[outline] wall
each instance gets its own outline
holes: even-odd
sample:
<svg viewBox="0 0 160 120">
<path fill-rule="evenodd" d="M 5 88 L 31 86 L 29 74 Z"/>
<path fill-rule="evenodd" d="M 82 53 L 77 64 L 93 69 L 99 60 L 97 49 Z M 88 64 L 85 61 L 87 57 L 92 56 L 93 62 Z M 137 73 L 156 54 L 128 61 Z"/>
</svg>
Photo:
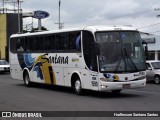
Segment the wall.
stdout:
<svg viewBox="0 0 160 120">
<path fill-rule="evenodd" d="M 7 31 L 6 33 L 7 29 L 7 24 L 6 23 L 7 19 L 7 15 L 5 14 L 0 14 L 0 59 L 5 59 L 5 55 L 6 57 L 5 53 L 5 49 L 7 41 Z"/>
<path fill-rule="evenodd" d="M 8 14 L 0 14 L 0 59 L 4 59 L 8 61 L 9 59 L 9 54 L 8 49 L 9 43 L 9 39 L 12 34 L 14 34 L 18 33 L 18 14 L 10 13 L 6 13 Z M 20 15 L 21 29 L 22 32 L 22 15 Z"/>
</svg>

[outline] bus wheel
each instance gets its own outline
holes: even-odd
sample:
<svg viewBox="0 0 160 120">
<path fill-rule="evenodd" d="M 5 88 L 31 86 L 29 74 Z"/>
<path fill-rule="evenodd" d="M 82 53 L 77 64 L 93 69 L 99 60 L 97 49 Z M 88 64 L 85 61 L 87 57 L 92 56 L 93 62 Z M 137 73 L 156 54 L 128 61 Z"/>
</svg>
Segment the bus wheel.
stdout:
<svg viewBox="0 0 160 120">
<path fill-rule="evenodd" d="M 28 73 L 25 73 L 24 76 L 24 82 L 25 86 L 30 87 L 31 85 L 30 79 Z"/>
<path fill-rule="evenodd" d="M 82 95 L 82 88 L 80 80 L 77 78 L 74 83 L 74 89 L 76 94 L 78 95 Z"/>
<path fill-rule="evenodd" d="M 119 94 L 121 92 L 121 88 L 120 90 L 112 90 L 112 93 L 115 94 Z"/>
</svg>

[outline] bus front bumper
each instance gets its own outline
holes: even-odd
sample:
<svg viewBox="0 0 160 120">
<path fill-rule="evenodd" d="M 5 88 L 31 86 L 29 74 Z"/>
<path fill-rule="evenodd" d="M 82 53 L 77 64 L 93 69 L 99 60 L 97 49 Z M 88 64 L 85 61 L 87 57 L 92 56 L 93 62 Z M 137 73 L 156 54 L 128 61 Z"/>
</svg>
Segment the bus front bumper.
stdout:
<svg viewBox="0 0 160 120">
<path fill-rule="evenodd" d="M 125 89 L 139 88 L 147 86 L 146 85 L 146 79 L 142 79 L 142 80 L 133 81 L 123 82 L 106 82 L 100 81 L 99 90 L 102 91 L 118 90 Z"/>
</svg>

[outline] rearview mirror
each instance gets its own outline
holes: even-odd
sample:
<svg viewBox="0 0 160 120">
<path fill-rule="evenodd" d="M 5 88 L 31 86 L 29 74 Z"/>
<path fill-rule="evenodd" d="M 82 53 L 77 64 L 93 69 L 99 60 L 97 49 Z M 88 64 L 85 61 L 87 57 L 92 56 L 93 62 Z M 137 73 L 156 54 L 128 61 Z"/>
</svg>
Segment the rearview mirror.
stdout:
<svg viewBox="0 0 160 120">
<path fill-rule="evenodd" d="M 147 42 L 143 40 L 142 43 L 144 46 L 145 44 L 144 48 L 146 60 L 148 60 L 148 55 L 149 57 L 148 52 L 148 47 Z"/>
<path fill-rule="evenodd" d="M 148 60 L 148 55 L 149 57 L 148 50 L 148 46 L 145 46 L 145 52 L 146 60 Z"/>
</svg>

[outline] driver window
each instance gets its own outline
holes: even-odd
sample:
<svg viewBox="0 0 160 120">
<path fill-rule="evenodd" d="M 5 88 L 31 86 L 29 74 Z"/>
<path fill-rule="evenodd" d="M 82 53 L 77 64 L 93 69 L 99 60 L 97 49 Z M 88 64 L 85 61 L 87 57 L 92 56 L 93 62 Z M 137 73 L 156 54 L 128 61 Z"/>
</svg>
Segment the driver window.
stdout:
<svg viewBox="0 0 160 120">
<path fill-rule="evenodd" d="M 149 63 L 146 63 L 146 68 L 147 70 L 151 70 L 152 69 Z"/>
</svg>

